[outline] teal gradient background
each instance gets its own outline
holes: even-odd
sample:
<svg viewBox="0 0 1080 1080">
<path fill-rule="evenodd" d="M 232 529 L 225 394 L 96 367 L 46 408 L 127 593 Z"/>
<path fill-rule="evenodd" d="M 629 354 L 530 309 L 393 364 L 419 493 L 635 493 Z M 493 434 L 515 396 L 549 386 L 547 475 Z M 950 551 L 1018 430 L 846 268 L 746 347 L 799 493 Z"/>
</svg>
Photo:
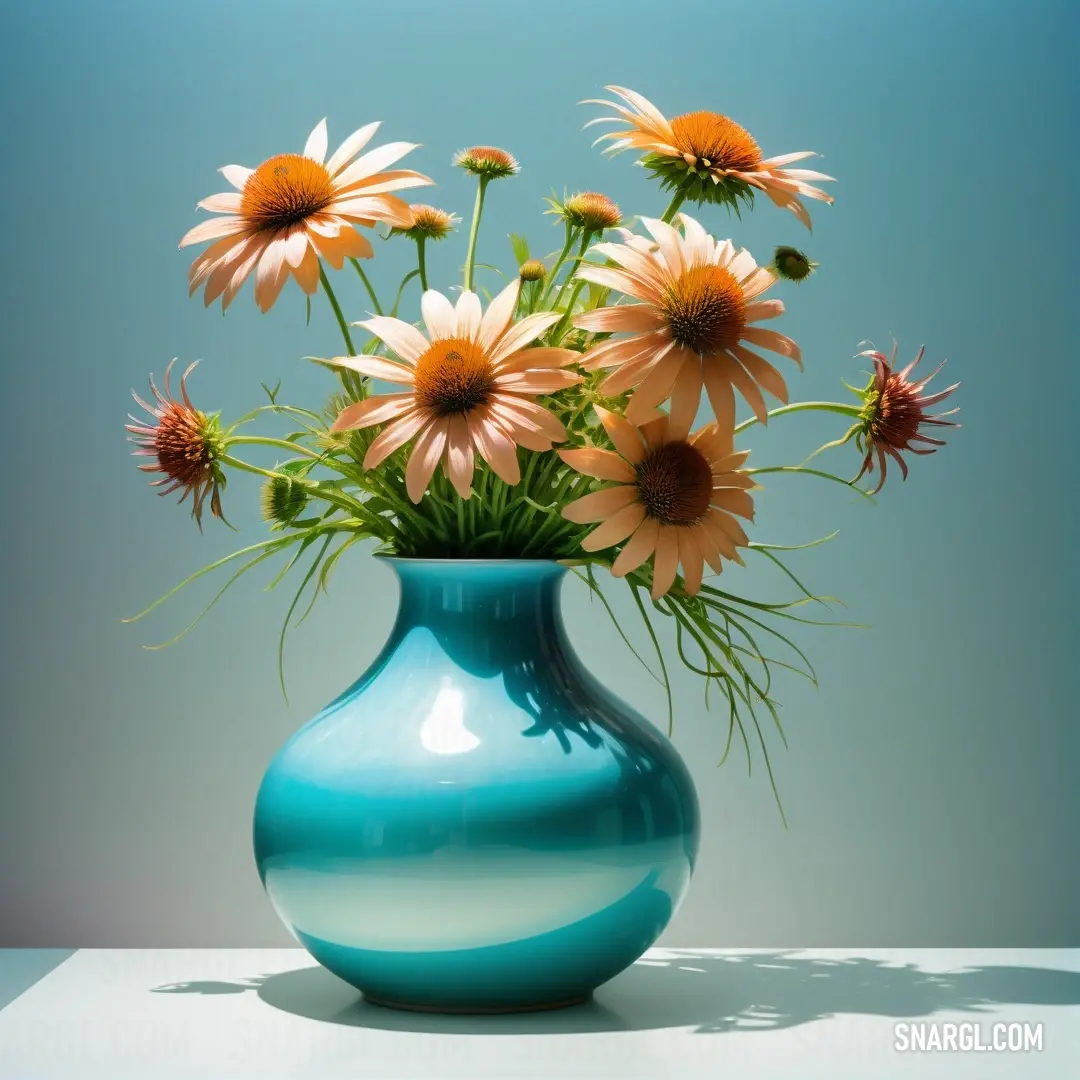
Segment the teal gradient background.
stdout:
<svg viewBox="0 0 1080 1080">
<path fill-rule="evenodd" d="M 755 538 L 795 544 L 841 529 L 836 541 L 792 561 L 811 588 L 846 599 L 849 616 L 874 630 L 813 630 L 798 637 L 818 666 L 821 690 L 788 680 L 779 689 L 791 750 L 769 743 L 791 829 L 782 828 L 759 756 L 749 780 L 739 746 L 719 771 L 727 720 L 705 712 L 697 678 L 678 672 L 675 742 L 691 766 L 701 799 L 704 844 L 693 888 L 662 943 L 677 945 L 1080 946 L 1080 801 L 1075 652 L 1075 354 L 1065 316 L 1074 303 L 1076 8 L 1063 2 L 491 3 L 95 2 L 2 3 L 4 167 L 0 173 L 5 447 L 0 747 L 0 946 L 289 945 L 260 887 L 250 849 L 251 810 L 261 774 L 278 746 L 371 661 L 390 627 L 397 592 L 390 571 L 361 556 L 342 565 L 310 619 L 289 639 L 287 705 L 275 680 L 275 646 L 289 595 L 245 578 L 189 637 L 164 652 L 139 649 L 177 633 L 214 593 L 198 586 L 134 627 L 119 622 L 204 563 L 263 537 L 254 484 L 237 477 L 225 496 L 238 536 L 212 521 L 201 538 L 185 511 L 149 494 L 123 440 L 129 392 L 172 358 L 204 360 L 190 384 L 199 405 L 235 418 L 281 377 L 283 399 L 314 406 L 333 383 L 302 356 L 338 352 L 336 329 L 321 295 L 305 328 L 303 296 L 291 284 L 268 316 L 257 313 L 248 284 L 226 316 L 185 296 L 190 252 L 175 249 L 203 197 L 226 187 L 215 169 L 300 149 L 315 122 L 328 115 L 331 149 L 362 123 L 381 118 L 380 139 L 423 143 L 406 161 L 440 183 L 415 195 L 468 217 L 473 188 L 447 164 L 454 150 L 479 141 L 508 147 L 523 161 L 522 175 L 491 188 L 479 258 L 510 266 L 507 231 L 526 231 L 539 252 L 557 248 L 560 234 L 540 200 L 553 189 L 602 189 L 631 213 L 659 214 L 665 202 L 627 155 L 605 160 L 580 126 L 598 110 L 575 105 L 611 82 L 637 88 L 668 114 L 713 107 L 744 122 L 769 154 L 818 149 L 837 205 L 812 205 L 814 235 L 765 200 L 741 223 L 710 207 L 700 219 L 766 260 L 776 243 L 795 243 L 823 265 L 810 284 L 776 289 L 790 305 L 780 327 L 801 342 L 807 371 L 785 370 L 797 398 L 842 398 L 841 378 L 860 380 L 859 340 L 950 359 L 944 376 L 961 380 L 962 427 L 936 457 L 916 461 L 908 484 L 893 476 L 876 507 L 812 478 L 772 479 L 760 498 Z M 570 635 L 595 674 L 660 724 L 664 699 L 583 590 L 566 585 Z M 816 416 L 779 421 L 750 441 L 755 465 L 796 461 L 841 429 Z M 379 242 L 371 271 L 386 293 L 410 264 L 407 245 Z M 455 284 L 465 245 L 461 235 L 429 252 L 434 283 Z M 727 584 L 775 599 L 789 595 L 779 576 L 733 569 Z M 367 311 L 356 280 L 340 274 L 336 286 L 354 320 Z M 842 474 L 858 469 L 854 450 L 834 462 Z"/>
</svg>

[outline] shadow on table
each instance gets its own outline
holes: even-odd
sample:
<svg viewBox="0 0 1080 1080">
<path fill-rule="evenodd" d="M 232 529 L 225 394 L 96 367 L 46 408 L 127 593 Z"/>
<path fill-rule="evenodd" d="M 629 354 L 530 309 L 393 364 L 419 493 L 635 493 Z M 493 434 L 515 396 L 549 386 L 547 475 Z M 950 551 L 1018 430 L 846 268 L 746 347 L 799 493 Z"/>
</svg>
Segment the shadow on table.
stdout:
<svg viewBox="0 0 1080 1080">
<path fill-rule="evenodd" d="M 941 973 L 924 971 L 914 964 L 898 966 L 861 957 L 838 960 L 799 956 L 796 951 L 721 955 L 690 950 L 667 950 L 667 959 L 641 961 L 597 990 L 593 1002 L 549 1012 L 487 1016 L 465 1016 L 406 1012 L 369 1004 L 351 987 L 318 965 L 234 982 L 192 981 L 153 988 L 153 993 L 237 994 L 255 992 L 264 1003 L 289 1013 L 319 1021 L 383 1030 L 473 1034 L 569 1033 L 690 1027 L 699 1033 L 781 1030 L 847 1013 L 912 1019 L 942 1011 L 992 1012 L 997 1006 L 1013 1004 L 1080 1005 L 1080 972 L 1030 967 L 988 966 Z"/>
</svg>

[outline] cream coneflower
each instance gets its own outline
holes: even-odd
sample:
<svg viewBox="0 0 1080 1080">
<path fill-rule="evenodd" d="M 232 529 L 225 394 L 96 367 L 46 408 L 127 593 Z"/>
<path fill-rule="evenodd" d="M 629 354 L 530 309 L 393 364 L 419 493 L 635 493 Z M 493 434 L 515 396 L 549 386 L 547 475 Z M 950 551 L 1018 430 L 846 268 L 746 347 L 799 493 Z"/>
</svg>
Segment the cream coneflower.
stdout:
<svg viewBox="0 0 1080 1080">
<path fill-rule="evenodd" d="M 738 199 L 752 197 L 752 189 L 762 190 L 775 204 L 792 212 L 809 230 L 812 222 L 800 196 L 831 203 L 833 198 L 806 181 L 833 181 L 831 176 L 804 169 L 787 169 L 782 166 L 816 155 L 808 150 L 765 159 L 756 141 L 742 126 L 724 115 L 709 111 L 697 111 L 667 119 L 650 101 L 631 90 L 615 86 L 604 87 L 621 98 L 625 105 L 601 99 L 586 101 L 615 109 L 619 116 L 598 118 L 589 124 L 603 122 L 628 123 L 632 126 L 607 133 L 596 141 L 610 141 L 607 151 L 613 154 L 629 148 L 646 152 L 642 161 L 666 186 L 683 192 L 690 201 L 736 204 Z"/>
<path fill-rule="evenodd" d="M 545 213 L 554 214 L 562 218 L 574 227 L 597 233 L 619 226 L 621 219 L 621 211 L 618 205 L 602 193 L 586 191 L 577 193 L 561 200 L 553 198 L 547 200 L 552 208 Z"/>
<path fill-rule="evenodd" d="M 735 515 L 753 521 L 753 502 L 748 490 L 756 486 L 752 478 L 740 469 L 749 452 L 734 452 L 732 433 L 714 422 L 689 435 L 694 413 L 684 409 L 651 420 L 638 427 L 612 412 L 596 407 L 597 413 L 617 452 L 594 448 L 559 450 L 560 457 L 577 472 L 616 484 L 569 503 L 561 514 L 575 523 L 603 522 L 582 540 L 583 550 L 599 551 L 623 544 L 611 568 L 615 577 L 625 576 L 653 557 L 652 598 L 657 599 L 670 590 L 681 563 L 686 591 L 693 596 L 701 586 L 705 561 L 717 573 L 722 572 L 722 558 L 742 563 L 736 548 L 750 543 Z"/>
<path fill-rule="evenodd" d="M 411 224 L 406 227 L 395 226 L 390 233 L 404 235 L 414 240 L 441 240 L 447 237 L 461 221 L 460 217 L 426 204 L 414 204 L 409 207 L 411 214 Z"/>
<path fill-rule="evenodd" d="M 141 471 L 164 473 L 162 478 L 151 482 L 151 486 L 161 487 L 160 496 L 182 488 L 181 503 L 190 495 L 192 499 L 192 514 L 201 531 L 204 502 L 209 494 L 211 514 L 224 521 L 219 493 L 226 483 L 218 462 L 225 440 L 216 415 L 207 415 L 194 407 L 186 389 L 187 378 L 198 362 L 192 363 L 183 373 L 180 383 L 180 400 L 173 398 L 169 382 L 174 360 L 166 367 L 163 394 L 150 376 L 150 385 L 156 404 L 149 404 L 132 390 L 134 399 L 154 420 L 147 422 L 129 414 L 132 421 L 126 428 L 134 437 L 128 437 L 138 447 L 133 453 L 137 456 L 153 457 L 156 461 L 138 466 Z"/>
<path fill-rule="evenodd" d="M 758 299 L 776 280 L 767 268 L 759 267 L 745 249 L 736 250 L 729 240 L 716 242 L 697 221 L 681 213 L 684 234 L 660 220 L 641 218 L 656 242 L 624 232 L 625 243 L 598 243 L 591 250 L 617 263 L 617 268 L 583 264 L 577 271 L 578 278 L 612 288 L 642 302 L 590 310 L 573 318 L 573 326 L 593 332 L 627 332 L 631 336 L 605 341 L 586 352 L 581 365 L 586 369 L 616 368 L 602 383 L 603 393 L 613 397 L 637 386 L 626 413 L 631 422 L 642 423 L 652 409 L 670 397 L 683 408 L 697 409 L 703 382 L 717 420 L 723 425 L 734 426 L 734 387 L 740 391 L 762 423 L 768 418 L 762 388 L 782 402 L 787 402 L 787 387 L 778 370 L 747 346 L 757 346 L 791 358 L 801 366 L 801 353 L 792 338 L 752 324 L 783 314 L 783 301 Z"/>
<path fill-rule="evenodd" d="M 459 151 L 454 157 L 452 163 L 475 176 L 488 180 L 508 177 L 520 171 L 520 165 L 512 154 L 499 148 L 490 146 L 476 146 Z"/>
<path fill-rule="evenodd" d="M 895 343 L 890 361 L 881 351 L 870 350 L 857 354 L 873 358 L 875 371 L 867 388 L 858 392 L 865 403 L 859 421 L 848 435 L 855 435 L 856 445 L 865 455 L 861 470 L 852 483 L 873 470 L 876 457 L 880 473 L 879 482 L 871 494 L 879 492 L 885 483 L 887 454 L 897 462 L 906 481 L 908 467 L 901 454 L 901 450 L 921 455 L 933 454 L 945 441 L 921 434 L 921 425 L 961 426 L 943 418 L 959 412 L 956 408 L 943 413 L 928 415 L 925 409 L 939 403 L 959 387 L 959 382 L 933 394 L 924 395 L 923 391 L 944 365 L 945 361 L 923 379 L 912 381 L 908 378 L 924 354 L 924 347 L 920 349 L 914 360 L 901 371 L 894 370 L 897 347 Z M 910 445 L 913 443 L 930 444 L 922 447 Z"/>
<path fill-rule="evenodd" d="M 253 170 L 235 164 L 220 170 L 237 191 L 213 195 L 198 204 L 200 208 L 224 214 L 195 226 L 181 240 L 180 247 L 211 240 L 215 241 L 194 261 L 189 271 L 190 294 L 205 284 L 204 299 L 207 306 L 220 296 L 225 310 L 247 278 L 255 272 L 255 300 L 264 313 L 273 305 L 290 273 L 308 296 L 318 289 L 321 257 L 340 270 L 346 257 L 371 258 L 373 247 L 353 226 L 371 226 L 380 221 L 396 226 L 406 226 L 413 220 L 408 205 L 389 192 L 433 183 L 429 178 L 411 170 L 381 171 L 417 147 L 412 143 L 392 142 L 355 158 L 373 136 L 380 123 L 371 123 L 351 134 L 327 161 L 327 131 L 324 119 L 314 128 L 301 154 L 276 154 Z"/>
<path fill-rule="evenodd" d="M 463 290 L 455 307 L 440 291 L 428 290 L 422 295 L 422 312 L 430 340 L 415 327 L 395 318 L 377 316 L 359 324 L 388 345 L 399 361 L 367 356 L 337 357 L 330 363 L 409 388 L 405 392 L 371 397 L 344 408 L 331 428 L 337 432 L 386 423 L 365 454 L 364 469 L 372 469 L 408 441 L 415 439 L 405 474 L 409 498 L 419 503 L 440 461 L 444 472 L 462 499 L 469 499 L 476 450 L 498 476 L 512 486 L 520 481 L 516 445 L 543 452 L 567 437 L 562 423 L 534 399 L 578 382 L 582 376 L 563 369 L 580 355 L 569 349 L 527 347 L 560 317 L 560 313 L 539 313 L 512 324 L 521 282 L 514 281 L 495 297 L 484 314 L 477 294 Z"/>
</svg>

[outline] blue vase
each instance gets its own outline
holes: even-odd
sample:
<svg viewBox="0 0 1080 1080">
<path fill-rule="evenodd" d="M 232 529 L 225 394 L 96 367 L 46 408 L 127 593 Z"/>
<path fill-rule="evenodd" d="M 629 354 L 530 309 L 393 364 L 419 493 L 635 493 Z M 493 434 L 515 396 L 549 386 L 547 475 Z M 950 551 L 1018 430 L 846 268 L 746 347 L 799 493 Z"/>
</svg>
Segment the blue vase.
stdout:
<svg viewBox="0 0 1080 1080">
<path fill-rule="evenodd" d="M 271 761 L 258 794 L 254 823 L 255 857 L 263 883 L 280 919 L 318 962 L 380 1004 L 431 1011 L 488 1012 L 550 1008 L 576 1003 L 639 958 L 666 926 L 687 890 L 699 844 L 699 810 L 691 776 L 667 737 L 608 691 L 587 671 L 567 639 L 558 603 L 565 568 L 553 561 L 387 559 L 401 581 L 401 599 L 395 627 L 380 655 L 354 684 L 294 735 Z"/>
</svg>

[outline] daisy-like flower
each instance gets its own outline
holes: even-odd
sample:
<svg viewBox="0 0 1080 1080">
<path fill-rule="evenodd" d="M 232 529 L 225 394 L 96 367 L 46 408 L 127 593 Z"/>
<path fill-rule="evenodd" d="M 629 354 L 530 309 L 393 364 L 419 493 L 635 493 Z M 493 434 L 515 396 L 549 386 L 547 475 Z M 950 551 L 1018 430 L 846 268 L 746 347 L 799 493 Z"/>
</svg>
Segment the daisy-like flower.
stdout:
<svg viewBox="0 0 1080 1080">
<path fill-rule="evenodd" d="M 223 214 L 193 227 L 180 242 L 181 247 L 210 240 L 214 241 L 192 264 L 188 274 L 191 295 L 205 284 L 204 299 L 207 306 L 220 296 L 225 310 L 247 278 L 255 272 L 255 299 L 262 312 L 270 310 L 290 273 L 308 296 L 318 289 L 321 257 L 340 270 L 346 257 L 371 258 L 373 247 L 353 226 L 372 226 L 379 221 L 406 228 L 413 219 L 409 206 L 390 192 L 433 183 L 429 178 L 411 170 L 381 171 L 415 148 L 417 144 L 393 142 L 356 157 L 374 135 L 380 123 L 371 123 L 351 134 L 327 161 L 327 131 L 324 119 L 314 128 L 301 154 L 278 154 L 253 169 L 231 164 L 219 170 L 237 191 L 212 195 L 198 204 L 200 208 Z"/>
<path fill-rule="evenodd" d="M 520 165 L 512 154 L 499 148 L 490 146 L 475 146 L 458 152 L 454 157 L 452 163 L 470 173 L 485 180 L 504 178 L 516 174 L 520 169 Z"/>
<path fill-rule="evenodd" d="M 617 227 L 621 220 L 621 211 L 618 205 L 607 196 L 597 192 L 580 192 L 560 200 L 554 198 L 548 199 L 551 209 L 545 212 L 561 217 L 572 226 L 596 233 Z"/>
<path fill-rule="evenodd" d="M 512 324 L 521 282 L 514 281 L 495 297 L 484 314 L 477 293 L 463 290 L 455 307 L 440 291 L 428 290 L 422 295 L 422 312 L 430 340 L 415 327 L 396 318 L 377 316 L 358 324 L 383 341 L 400 358 L 396 361 L 372 356 L 337 357 L 329 363 L 407 387 L 405 392 L 371 397 L 344 408 L 331 428 L 337 432 L 386 424 L 366 452 L 363 465 L 370 470 L 410 440 L 414 440 L 406 471 L 408 497 L 419 503 L 440 461 L 444 472 L 462 499 L 469 499 L 475 461 L 474 448 L 500 478 L 512 486 L 521 480 L 516 445 L 543 452 L 567 437 L 562 423 L 534 400 L 582 380 L 579 374 L 565 370 L 580 354 L 563 348 L 528 348 L 531 343 L 561 317 L 559 313 L 542 312 Z"/>
<path fill-rule="evenodd" d="M 871 494 L 879 492 L 885 483 L 887 454 L 897 462 L 906 481 L 909 469 L 900 451 L 922 455 L 933 454 L 945 441 L 921 434 L 921 425 L 942 426 L 961 426 L 944 418 L 959 412 L 956 408 L 943 413 L 928 415 L 925 410 L 943 400 L 960 386 L 959 382 L 933 394 L 924 395 L 923 391 L 944 365 L 945 360 L 930 374 L 915 382 L 908 378 L 926 351 L 921 348 L 913 361 L 900 371 L 894 370 L 897 347 L 895 343 L 890 360 L 880 351 L 870 350 L 857 354 L 873 358 L 875 370 L 868 387 L 858 393 L 863 397 L 864 405 L 859 422 L 852 431 L 859 450 L 866 453 L 861 470 L 852 483 L 874 470 L 875 456 L 880 474 L 878 484 Z M 920 448 L 911 443 L 929 444 Z"/>
<path fill-rule="evenodd" d="M 130 440 L 137 445 L 134 455 L 154 458 L 154 462 L 138 465 L 140 471 L 164 473 L 163 477 L 150 483 L 152 487 L 161 487 L 160 496 L 181 489 L 181 504 L 190 495 L 192 499 L 192 514 L 201 531 L 204 502 L 209 494 L 211 514 L 224 521 L 219 492 L 225 485 L 225 479 L 218 463 L 226 442 L 216 416 L 203 413 L 192 404 L 186 388 L 187 378 L 198 362 L 192 363 L 183 373 L 180 383 L 180 400 L 173 398 L 169 381 L 174 360 L 167 366 L 164 378 L 164 392 L 160 391 L 151 376 L 150 385 L 155 403 L 150 405 L 132 390 L 134 400 L 154 418 L 148 422 L 129 414 L 132 424 L 126 425 Z"/>
<path fill-rule="evenodd" d="M 411 214 L 411 224 L 407 227 L 394 227 L 390 233 L 404 235 L 414 240 L 441 240 L 447 237 L 461 221 L 460 217 L 426 204 L 414 204 L 409 207 Z"/>
<path fill-rule="evenodd" d="M 636 387 L 626 414 L 631 423 L 640 423 L 668 396 L 685 409 L 698 408 L 703 383 L 720 426 L 734 426 L 734 387 L 739 390 L 762 423 L 768 418 L 762 388 L 784 403 L 788 392 L 782 375 L 748 345 L 767 349 L 801 363 L 801 352 L 792 338 L 753 324 L 783 314 L 784 302 L 759 298 L 776 281 L 772 272 L 758 265 L 745 249 L 736 250 L 729 240 L 715 241 L 696 220 L 682 213 L 683 234 L 663 221 L 641 218 L 656 243 L 623 231 L 624 243 L 599 243 L 590 250 L 617 263 L 616 268 L 584 264 L 577 271 L 578 278 L 617 290 L 641 302 L 595 309 L 575 316 L 573 326 L 593 332 L 626 332 L 631 336 L 607 340 L 586 352 L 581 365 L 586 369 L 615 368 L 600 387 L 607 396 L 616 396 Z"/>
<path fill-rule="evenodd" d="M 735 452 L 731 430 L 712 423 L 689 435 L 694 413 L 686 409 L 659 416 L 638 427 L 614 413 L 598 407 L 596 411 L 617 452 L 594 448 L 559 450 L 560 457 L 577 472 L 616 484 L 573 501 L 562 510 L 564 518 L 577 523 L 602 522 L 581 541 L 585 551 L 600 551 L 623 543 L 611 569 L 614 576 L 623 577 L 653 557 L 652 598 L 657 599 L 670 590 L 681 563 L 687 593 L 696 594 L 702 583 L 704 562 L 720 574 L 723 558 L 743 564 L 736 548 L 750 542 L 735 516 L 753 521 L 753 501 L 748 491 L 756 486 L 751 476 L 740 469 L 749 451 Z"/>
<path fill-rule="evenodd" d="M 595 141 L 610 141 L 607 151 L 613 154 L 630 148 L 646 152 L 641 162 L 662 180 L 663 185 L 683 192 L 691 201 L 736 204 L 738 199 L 752 198 L 753 189 L 763 191 L 773 203 L 792 212 L 809 230 L 812 221 L 800 196 L 831 203 L 833 198 L 806 181 L 833 181 L 831 176 L 804 169 L 787 169 L 786 165 L 816 155 L 808 150 L 765 159 L 756 141 L 742 126 L 726 116 L 710 111 L 697 111 L 673 117 L 670 121 L 648 100 L 631 90 L 609 85 L 605 89 L 621 98 L 624 104 L 596 98 L 584 103 L 601 105 L 614 109 L 618 115 L 597 118 L 589 124 L 604 122 L 627 123 L 631 126 L 607 133 Z"/>
</svg>

